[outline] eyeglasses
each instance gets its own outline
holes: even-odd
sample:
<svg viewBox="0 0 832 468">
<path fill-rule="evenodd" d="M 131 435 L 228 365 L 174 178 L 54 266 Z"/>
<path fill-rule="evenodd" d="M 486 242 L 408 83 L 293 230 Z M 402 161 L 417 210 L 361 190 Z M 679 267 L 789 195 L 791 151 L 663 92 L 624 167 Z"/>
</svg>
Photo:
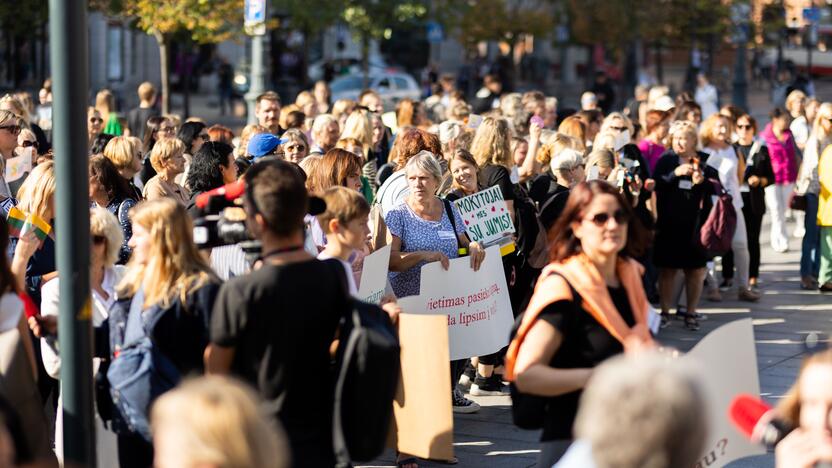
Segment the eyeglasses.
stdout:
<svg viewBox="0 0 832 468">
<path fill-rule="evenodd" d="M 617 209 L 613 214 L 605 213 L 598 213 L 590 218 L 585 220 L 590 221 L 598 227 L 602 227 L 606 225 L 611 218 L 615 219 L 616 223 L 619 225 L 626 224 L 629 220 L 629 215 L 622 209 Z"/>
<path fill-rule="evenodd" d="M 93 244 L 97 245 L 104 244 L 106 241 L 106 237 L 101 235 L 94 235 L 93 234 L 92 239 Z"/>
<path fill-rule="evenodd" d="M 286 146 L 286 148 L 287 150 L 304 151 L 307 149 L 306 148 L 303 144 L 293 145 L 290 144 Z"/>
<path fill-rule="evenodd" d="M 613 130 L 620 132 L 622 132 L 629 129 L 628 128 L 628 127 L 615 126 L 611 126 L 610 129 Z"/>
<path fill-rule="evenodd" d="M 20 145 L 20 146 L 25 148 L 30 147 L 38 148 L 38 143 L 35 141 L 23 141 Z"/>
<path fill-rule="evenodd" d="M 19 134 L 21 130 L 21 127 L 17 125 L 8 125 L 4 126 L 0 126 L 0 129 L 8 131 L 10 133 L 15 136 Z"/>
<path fill-rule="evenodd" d="M 753 128 L 752 125 L 742 125 L 738 124 L 737 127 L 738 129 L 745 130 L 751 129 Z"/>
<path fill-rule="evenodd" d="M 97 124 L 103 123 L 103 119 L 98 117 L 93 117 L 89 119 L 89 121 L 90 123 Z"/>
</svg>

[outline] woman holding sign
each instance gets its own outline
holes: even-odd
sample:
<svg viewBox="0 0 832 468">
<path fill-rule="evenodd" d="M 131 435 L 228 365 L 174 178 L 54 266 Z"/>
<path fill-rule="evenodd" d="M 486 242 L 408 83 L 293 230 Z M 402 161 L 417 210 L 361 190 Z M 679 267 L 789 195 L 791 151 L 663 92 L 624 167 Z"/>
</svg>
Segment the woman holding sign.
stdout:
<svg viewBox="0 0 832 468">
<path fill-rule="evenodd" d="M 442 178 L 441 168 L 433 153 L 422 151 L 409 159 L 404 167 L 409 193 L 402 202 L 392 208 L 385 216 L 385 222 L 392 236 L 389 279 L 393 290 L 398 298 L 420 294 L 421 268 L 424 264 L 439 261 L 446 270 L 450 260 L 466 254 L 470 256 L 472 270 L 478 270 L 485 256 L 485 252 L 477 242 L 471 242 L 465 233 L 463 221 L 453 204 L 437 197 L 436 193 Z M 454 387 L 465 365 L 463 360 L 460 366 L 455 361 L 452 373 L 453 408 L 455 412 L 470 413 L 478 410 L 480 406 L 466 398 Z"/>
<path fill-rule="evenodd" d="M 623 351 L 654 346 L 647 323 L 649 305 L 641 281 L 643 269 L 634 258 L 642 253 L 646 238 L 644 229 L 634 217 L 633 210 L 616 188 L 605 182 L 596 180 L 579 184 L 573 188 L 562 215 L 550 232 L 551 263 L 542 271 L 529 306 L 511 343 L 506 358 L 506 378 L 512 382 L 514 420 L 525 427 L 543 427 L 542 444 L 538 467 L 549 467 L 561 457 L 571 442 L 573 425 L 582 391 L 594 367 L 606 359 Z M 528 406 L 530 395 L 546 398 L 536 409 Z"/>
</svg>

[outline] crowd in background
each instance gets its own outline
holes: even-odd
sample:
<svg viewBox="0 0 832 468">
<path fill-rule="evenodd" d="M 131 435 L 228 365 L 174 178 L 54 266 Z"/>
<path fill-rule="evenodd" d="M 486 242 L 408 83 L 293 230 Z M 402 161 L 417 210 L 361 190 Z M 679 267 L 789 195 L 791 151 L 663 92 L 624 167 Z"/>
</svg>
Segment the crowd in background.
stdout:
<svg viewBox="0 0 832 468">
<path fill-rule="evenodd" d="M 397 298 L 419 294 L 421 266 L 469 255 L 472 270 L 480 269 L 486 247 L 470 240 L 453 200 L 499 186 L 515 227 L 514 250 L 501 257 L 514 317 L 532 309 L 541 319 L 522 327 L 525 346 L 451 363 L 453 411 L 475 413 L 480 405 L 465 396 L 508 395 L 510 380 L 518 393 L 547 397 L 540 466 L 551 466 L 572 444 L 573 432 L 595 448 L 612 435 L 592 426 L 593 413 L 621 396 L 603 394 L 603 380 L 634 386 L 654 381 L 598 372 L 596 388 L 579 407 L 580 394 L 601 361 L 635 346 L 617 338 L 632 337 L 644 348 L 654 346 L 648 322 L 647 303 L 658 304 L 660 327 L 672 326 L 673 312 L 687 330 L 696 331 L 706 316 L 699 311 L 701 299 L 758 301 L 765 286 L 760 279 L 763 218 L 769 213 L 771 249 L 787 252 L 790 236 L 801 237 L 800 287 L 828 293 L 832 288 L 832 107 L 794 89 L 764 123 L 733 105 L 719 107 L 714 87 L 701 75 L 696 92 L 671 96 L 667 87 L 640 88 L 620 111 L 610 82 L 600 73 L 593 88 L 580 96 L 581 109 L 559 108 L 557 99 L 538 91 L 504 93 L 499 78 L 489 74 L 471 99 L 455 89 L 453 77 L 443 75 L 423 101 L 404 99 L 387 109 L 377 91 L 364 90 L 357 99 L 332 101 L 324 81 L 288 102 L 273 91 L 256 97 L 256 123 L 237 131 L 192 117 L 159 114 L 153 84 L 138 86 L 139 107 L 120 114 L 108 89 L 98 92 L 86 115 L 90 196 L 92 319 L 95 328 L 98 459 L 123 466 L 186 466 L 333 466 L 328 348 L 337 331 L 339 307 L 359 289 L 364 257 L 386 245 L 392 246 L 385 309 L 395 320 Z M 36 394 L 22 396 L 29 404 L 12 408 L 0 397 L 0 458 L 10 430 L 18 461 L 62 457 L 62 420 L 49 421 L 38 404 L 60 408 L 57 321 L 59 290 L 55 259 L 55 173 L 51 148 L 51 85 L 46 82 L 36 101 L 26 92 L 0 98 L 0 153 L 3 161 L 28 157 L 25 175 L 0 179 L 0 207 L 5 215 L 0 240 L 7 253 L 0 262 L 0 333 L 17 329 L 23 359 L 17 371 Z M 151 341 L 159 375 L 178 378 L 206 373 L 231 374 L 246 384 L 222 377 L 193 380 L 161 395 L 145 418 L 152 427 L 138 427 L 107 389 L 128 380 L 119 355 L 143 340 Z M 198 196 L 241 179 L 247 184 L 244 206 L 247 229 L 263 246 L 254 265 L 239 244 L 197 249 L 192 224 L 204 215 Z M 699 234 L 720 196 L 728 195 L 737 219 L 728 250 L 714 253 L 703 246 Z M 670 441 L 694 437 L 687 446 L 666 445 L 670 458 L 654 466 L 680 466 L 698 453 L 697 427 L 675 428 Z M 691 405 L 701 398 L 686 376 L 654 363 L 644 366 L 645 375 L 666 375 Z M 575 296 L 598 298 L 602 311 L 575 315 Z M 45 222 L 49 230 L 20 230 L 17 214 Z M 399 453 L 398 466 L 418 467 L 416 458 Z M 597 466 L 619 466 L 599 455 L 593 457 Z M 632 453 L 632 466 L 643 466 L 643 453 Z M 324 200 L 326 208 L 314 210 L 311 195 Z"/>
</svg>

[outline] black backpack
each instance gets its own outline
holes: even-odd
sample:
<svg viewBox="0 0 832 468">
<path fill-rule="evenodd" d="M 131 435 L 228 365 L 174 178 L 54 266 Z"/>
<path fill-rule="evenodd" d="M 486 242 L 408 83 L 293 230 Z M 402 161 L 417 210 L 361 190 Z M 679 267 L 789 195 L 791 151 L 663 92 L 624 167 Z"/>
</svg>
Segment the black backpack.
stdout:
<svg viewBox="0 0 832 468">
<path fill-rule="evenodd" d="M 350 460 L 367 461 L 377 458 L 384 450 L 389 432 L 394 400 L 400 376 L 400 347 L 396 331 L 388 315 L 379 306 L 352 299 L 341 322 L 339 343 L 336 357 L 333 426 L 333 444 L 338 467 L 350 467 Z"/>
</svg>

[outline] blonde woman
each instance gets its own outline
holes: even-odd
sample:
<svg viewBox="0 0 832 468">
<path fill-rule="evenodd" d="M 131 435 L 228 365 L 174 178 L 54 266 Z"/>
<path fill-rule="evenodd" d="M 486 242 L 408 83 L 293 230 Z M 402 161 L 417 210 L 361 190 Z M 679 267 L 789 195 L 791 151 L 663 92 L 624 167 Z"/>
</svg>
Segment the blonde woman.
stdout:
<svg viewBox="0 0 832 468">
<path fill-rule="evenodd" d="M 333 105 L 331 115 L 335 118 L 339 125 L 339 128 L 343 128 L 344 125 L 349 115 L 356 109 L 357 105 L 355 101 L 347 99 L 338 99 Z"/>
<path fill-rule="evenodd" d="M 281 135 L 281 140 L 284 141 L 281 145 L 281 149 L 286 160 L 293 163 L 298 164 L 308 156 L 310 148 L 306 134 L 298 129 L 289 129 Z"/>
<path fill-rule="evenodd" d="M 119 136 L 123 134 L 123 128 L 116 113 L 115 98 L 112 92 L 107 89 L 102 89 L 96 94 L 95 107 L 99 112 L 104 120 L 105 125 L 103 133 Z"/>
<path fill-rule="evenodd" d="M 789 128 L 799 149 L 803 150 L 812 130 L 811 125 L 805 114 L 805 104 L 807 96 L 802 90 L 794 90 L 788 94 L 785 102 L 785 106 L 791 117 L 791 122 Z"/>
<path fill-rule="evenodd" d="M 103 155 L 112 162 L 119 174 L 128 184 L 131 194 L 131 198 L 139 202 L 142 198 L 142 192 L 135 186 L 134 176 L 140 172 L 142 167 L 141 141 L 136 137 L 117 136 L 108 142 L 103 151 Z"/>
<path fill-rule="evenodd" d="M 95 207 L 90 210 L 90 232 L 92 243 L 90 254 L 90 277 L 92 305 L 92 325 L 97 330 L 106 325 L 110 307 L 115 303 L 115 287 L 123 277 L 126 267 L 114 264 L 118 260 L 123 238 L 122 230 L 115 216 L 102 207 Z M 96 412 L 95 416 L 96 434 L 96 455 L 99 466 L 115 466 L 117 462 L 115 435 L 108 430 Z M 41 338 L 41 355 L 47 374 L 56 379 L 60 379 L 61 359 L 58 350 L 58 341 L 55 335 Z M 60 298 L 60 278 L 56 278 L 43 285 L 42 292 L 41 311 L 44 318 L 57 320 Z M 63 412 L 58 410 L 55 431 L 55 450 L 59 458 L 63 461 Z M 100 358 L 93 358 L 94 375 L 100 364 Z M 62 399 L 59 399 L 59 407 L 62 407 Z"/>
<path fill-rule="evenodd" d="M 10 111 L 0 110 L 0 167 L 5 167 L 4 160 L 14 157 L 14 151 L 18 143 L 18 136 L 21 132 L 23 125 L 22 120 L 16 115 Z M 3 174 L 0 174 L 0 196 L 7 198 L 12 197 L 12 192 Z"/>
<path fill-rule="evenodd" d="M 269 133 L 266 128 L 258 124 L 249 124 L 244 127 L 240 134 L 239 143 L 235 148 L 235 158 L 247 158 L 247 152 L 248 143 L 252 136 L 263 133 Z"/>
<path fill-rule="evenodd" d="M 820 263 L 820 246 L 819 227 L 817 222 L 818 206 L 820 187 L 818 172 L 819 157 L 832 141 L 832 103 L 827 102 L 820 105 L 814 123 L 813 128 L 804 147 L 803 157 L 795 186 L 796 192 L 806 195 L 807 205 L 805 215 L 801 259 L 801 288 L 806 289 L 816 289 Z"/>
<path fill-rule="evenodd" d="M 131 314 L 138 314 L 146 325 L 141 329 L 151 340 L 156 359 L 176 376 L 166 375 L 174 381 L 158 383 L 162 388 L 154 387 L 154 393 L 147 396 L 149 405 L 153 399 L 172 387 L 181 376 L 204 371 L 203 354 L 208 343 L 208 321 L 219 287 L 219 281 L 195 246 L 192 237 L 193 226 L 184 206 L 170 199 L 164 198 L 140 203 L 131 212 L 133 231 L 129 244 L 133 251 L 131 260 L 122 280 L 116 288 L 116 301 L 111 308 L 109 318 L 111 364 L 107 375 L 112 388 L 120 388 L 124 381 L 135 374 L 131 361 L 118 360 L 120 354 L 130 352 L 142 343 L 133 333 L 142 333 L 130 325 Z M 113 427 L 117 435 L 120 466 L 152 466 L 152 450 L 148 432 L 133 429 L 125 423 L 128 419 L 118 405 L 114 405 Z M 139 415 L 146 420 L 149 414 Z"/>
<path fill-rule="evenodd" d="M 152 422 L 154 430 L 154 467 L 161 468 L 232 467 L 287 468 L 290 456 L 285 433 L 262 414 L 260 398 L 248 387 L 228 377 L 210 376 L 188 381 L 159 398 L 152 410 Z"/>
<path fill-rule="evenodd" d="M 720 182 L 723 187 L 732 197 L 732 202 L 737 214 L 737 222 L 731 245 L 731 250 L 737 273 L 736 284 L 732 284 L 733 274 L 723 271 L 724 280 L 723 287 L 736 287 L 738 299 L 752 302 L 758 300 L 759 296 L 749 288 L 749 267 L 750 263 L 746 225 L 744 216 L 740 216 L 743 206 L 743 201 L 740 190 L 741 181 L 743 181 L 746 168 L 746 160 L 737 157 L 736 149 L 730 144 L 732 125 L 730 119 L 720 114 L 712 114 L 703 122 L 700 133 L 700 140 L 703 147 L 702 151 L 709 155 L 706 164 L 718 172 Z M 719 296 L 715 284 L 708 284 L 712 289 L 709 293 L 709 298 Z"/>
<path fill-rule="evenodd" d="M 530 197 L 536 202 L 541 205 L 557 191 L 559 186 L 555 175 L 552 171 L 551 161 L 566 150 L 571 150 L 579 154 L 582 154 L 580 141 L 561 133 L 557 133 L 553 139 L 548 143 L 542 146 L 538 152 L 536 157 L 539 163 L 545 166 L 545 170 L 532 180 L 529 192 Z"/>
<path fill-rule="evenodd" d="M 150 161 L 157 174 L 148 181 L 144 188 L 143 193 L 144 198 L 148 200 L 163 198 L 170 198 L 185 206 L 188 202 L 190 196 L 187 189 L 175 183 L 175 177 L 184 171 L 185 160 L 184 156 L 185 146 L 180 140 L 173 138 L 159 141 L 154 146 L 150 156 Z"/>
<path fill-rule="evenodd" d="M 470 152 L 474 157 L 480 169 L 479 176 L 479 184 L 482 189 L 488 188 L 496 185 L 500 187 L 503 196 L 506 202 L 508 211 L 514 216 L 514 201 L 516 197 L 514 188 L 519 179 L 516 173 L 512 176 L 512 171 L 515 167 L 510 148 L 511 136 L 508 121 L 502 118 L 494 117 L 486 117 L 478 128 L 471 144 Z"/>
<path fill-rule="evenodd" d="M 88 148 L 92 148 L 96 138 L 103 131 L 104 125 L 104 121 L 99 111 L 93 107 L 89 107 L 88 110 L 87 123 L 88 135 L 87 133 L 88 143 Z"/>
</svg>

